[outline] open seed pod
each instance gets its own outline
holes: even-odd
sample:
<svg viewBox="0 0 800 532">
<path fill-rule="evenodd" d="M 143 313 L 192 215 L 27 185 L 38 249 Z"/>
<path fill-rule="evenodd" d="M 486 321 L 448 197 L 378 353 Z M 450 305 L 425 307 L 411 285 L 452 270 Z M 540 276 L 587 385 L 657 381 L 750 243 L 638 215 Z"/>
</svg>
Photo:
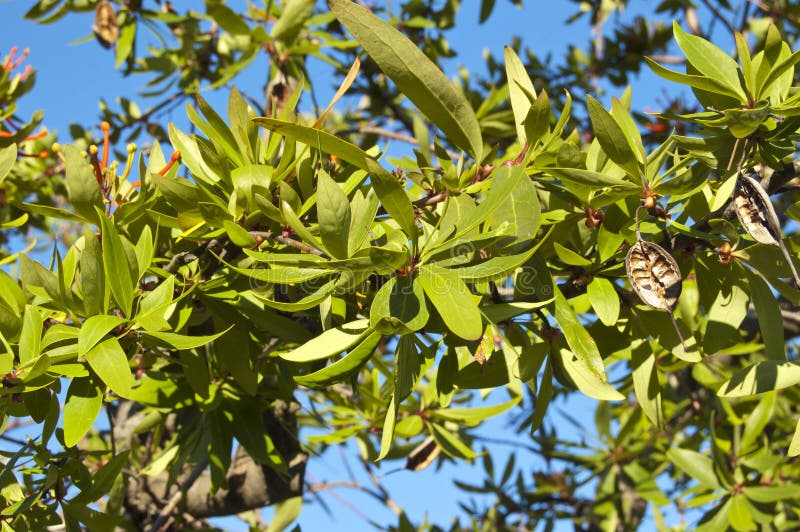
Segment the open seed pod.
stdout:
<svg viewBox="0 0 800 532">
<path fill-rule="evenodd" d="M 673 313 L 682 290 L 682 277 L 679 267 L 674 259 L 667 251 L 657 244 L 642 240 L 638 227 L 638 209 L 636 226 L 637 242 L 629 248 L 625 261 L 627 275 L 632 287 L 641 300 L 649 306 L 667 311 L 669 314 L 676 332 L 685 351 L 686 345 Z"/>
<path fill-rule="evenodd" d="M 639 240 L 628 251 L 625 262 L 628 278 L 635 292 L 644 303 L 650 306 L 672 312 L 677 304 L 678 299 L 682 290 L 682 280 L 680 270 L 673 257 L 660 246 L 650 242 Z"/>
<path fill-rule="evenodd" d="M 115 44 L 119 38 L 120 32 L 116 17 L 116 12 L 112 4 L 107 0 L 103 0 L 95 7 L 95 16 L 92 28 L 97 39 L 103 47 L 109 48 Z"/>
<path fill-rule="evenodd" d="M 788 249 L 782 241 L 780 223 L 768 194 L 757 180 L 750 176 L 740 172 L 738 178 L 733 200 L 736 213 L 741 225 L 750 236 L 759 243 L 779 246 L 791 268 L 796 284 L 800 288 L 800 279 Z"/>
</svg>

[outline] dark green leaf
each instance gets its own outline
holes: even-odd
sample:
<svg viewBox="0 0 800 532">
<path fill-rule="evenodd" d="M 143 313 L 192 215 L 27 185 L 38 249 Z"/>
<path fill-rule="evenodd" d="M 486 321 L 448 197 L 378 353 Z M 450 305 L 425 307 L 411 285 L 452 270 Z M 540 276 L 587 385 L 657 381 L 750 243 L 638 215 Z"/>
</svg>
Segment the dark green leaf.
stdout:
<svg viewBox="0 0 800 532">
<path fill-rule="evenodd" d="M 66 145 L 64 149 L 66 173 L 66 185 L 70 203 L 75 210 L 85 221 L 97 223 L 98 219 L 97 209 L 103 209 L 103 199 L 101 190 L 91 166 L 77 148 L 71 145 Z"/>
<path fill-rule="evenodd" d="M 624 169 L 629 175 L 637 180 L 642 177 L 644 170 L 640 163 L 636 154 L 631 147 L 632 142 L 628 140 L 625 133 L 610 113 L 596 99 L 589 95 L 587 99 L 587 106 L 592 123 L 594 134 L 606 155 L 619 166 Z"/>
<path fill-rule="evenodd" d="M 353 35 L 379 67 L 397 86 L 400 92 L 410 99 L 452 142 L 479 162 L 482 158 L 483 144 L 478 121 L 472 108 L 460 90 L 456 88 L 434 63 L 423 54 L 415 44 L 393 27 L 363 7 L 348 0 L 329 0 L 329 7 L 336 17 Z"/>
<path fill-rule="evenodd" d="M 347 196 L 333 179 L 321 168 L 318 173 L 317 190 L 317 210 L 321 236 L 326 249 L 330 251 L 334 258 L 343 259 L 348 258 L 348 242 L 351 219 L 351 211 Z"/>
<path fill-rule="evenodd" d="M 800 383 L 800 365 L 792 362 L 770 360 L 758 362 L 739 372 L 719 387 L 717 394 L 722 397 L 740 397 L 758 394 L 781 389 Z"/>
<path fill-rule="evenodd" d="M 103 398 L 102 392 L 97 387 L 90 378 L 74 378 L 69 386 L 63 412 L 64 442 L 67 447 L 71 447 L 77 444 L 89 430 L 92 426 L 102 406 Z"/>
<path fill-rule="evenodd" d="M 372 356 L 383 335 L 377 332 L 372 332 L 367 336 L 355 347 L 348 353 L 340 359 L 322 369 L 309 374 L 293 377 L 296 383 L 303 386 L 316 387 L 321 387 L 328 386 L 336 382 L 344 381 L 360 369 Z"/>
<path fill-rule="evenodd" d="M 370 308 L 370 323 L 372 328 L 384 334 L 405 334 L 419 330 L 428 322 L 429 315 L 421 283 L 414 277 L 408 276 L 404 277 L 393 277 L 386 282 L 376 294 Z"/>
<path fill-rule="evenodd" d="M 117 232 L 113 222 L 109 219 L 98 209 L 95 214 L 100 220 L 102 235 L 102 249 L 103 263 L 106 281 L 115 300 L 126 317 L 131 316 L 134 293 L 134 282 L 124 247 L 120 236 Z"/>
</svg>

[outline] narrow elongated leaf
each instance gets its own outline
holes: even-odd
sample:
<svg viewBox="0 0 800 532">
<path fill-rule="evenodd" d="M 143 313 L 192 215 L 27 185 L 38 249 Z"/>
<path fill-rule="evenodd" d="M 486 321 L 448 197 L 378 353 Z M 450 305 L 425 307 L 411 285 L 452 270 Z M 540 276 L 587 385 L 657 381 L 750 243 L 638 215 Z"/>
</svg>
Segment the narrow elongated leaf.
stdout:
<svg viewBox="0 0 800 532">
<path fill-rule="evenodd" d="M 43 326 L 43 319 L 37 307 L 26 305 L 22 323 L 22 329 L 20 333 L 19 344 L 19 357 L 20 363 L 24 364 L 39 356 L 41 349 L 41 341 Z"/>
<path fill-rule="evenodd" d="M 711 459 L 692 450 L 679 447 L 671 447 L 667 452 L 667 457 L 679 468 L 685 473 L 699 482 L 703 487 L 714 490 L 722 488 L 713 470 L 713 464 Z"/>
<path fill-rule="evenodd" d="M 308 146 L 320 150 L 325 153 L 334 155 L 364 170 L 369 170 L 366 163 L 369 157 L 365 152 L 356 146 L 329 133 L 310 127 L 295 123 L 273 118 L 258 117 L 253 119 L 256 124 Z"/>
<path fill-rule="evenodd" d="M 635 395 L 647 418 L 658 428 L 662 428 L 664 424 L 661 389 L 659 383 L 657 374 L 655 353 L 650 348 L 649 343 L 643 341 L 638 347 L 632 350 L 631 367 Z"/>
<path fill-rule="evenodd" d="M 435 423 L 430 423 L 428 425 L 437 445 L 449 456 L 456 459 L 469 460 L 476 458 L 479 455 L 476 453 L 459 438 L 443 427 Z"/>
<path fill-rule="evenodd" d="M 788 456 L 793 457 L 800 455 L 800 421 L 799 419 L 795 429 L 795 431 L 791 441 L 787 452 Z"/>
<path fill-rule="evenodd" d="M 764 345 L 767 358 L 777 360 L 786 360 L 783 325 L 783 319 L 779 305 L 768 285 L 759 274 L 755 273 L 747 269 L 751 297 L 761 332 L 761 340 Z"/>
<path fill-rule="evenodd" d="M 358 345 L 342 358 L 320 370 L 309 374 L 294 377 L 295 382 L 300 385 L 312 387 L 322 387 L 330 385 L 336 382 L 343 381 L 356 372 L 370 359 L 374 352 L 383 335 L 377 332 L 372 332 L 361 341 Z"/>
<path fill-rule="evenodd" d="M 360 319 L 328 330 L 302 345 L 289 352 L 278 355 L 285 360 L 293 362 L 308 362 L 328 358 L 348 349 L 359 342 L 372 332 L 367 319 Z"/>
<path fill-rule="evenodd" d="M 587 106 L 595 135 L 603 150 L 609 158 L 622 168 L 631 176 L 639 180 L 643 174 L 643 169 L 634 150 L 631 148 L 632 142 L 629 142 L 625 133 L 610 113 L 596 99 L 589 95 L 587 99 Z"/>
<path fill-rule="evenodd" d="M 98 209 L 96 213 L 100 220 L 102 235 L 102 249 L 103 263 L 106 281 L 115 300 L 126 317 L 130 317 L 134 295 L 134 282 L 122 241 L 114 226 L 113 222 L 109 219 Z"/>
<path fill-rule="evenodd" d="M 684 32 L 677 21 L 673 21 L 673 31 L 676 42 L 686 56 L 689 63 L 705 76 L 723 84 L 742 102 L 748 101 L 739 83 L 738 66 L 735 60 L 728 54 L 704 38 Z"/>
<path fill-rule="evenodd" d="M 450 331 L 456 335 L 467 340 L 478 340 L 482 335 L 483 329 L 481 315 L 470 291 L 455 271 L 446 269 L 432 264 L 423 264 L 419 269 L 418 279 L 425 293 L 439 313 Z"/>
<path fill-rule="evenodd" d="M 597 373 L 587 366 L 586 362 L 569 350 L 562 348 L 558 350 L 558 355 L 563 369 L 572 380 L 578 389 L 587 396 L 600 400 L 625 400 L 624 396 L 605 381 L 605 373 L 602 374 L 602 378 Z"/>
<path fill-rule="evenodd" d="M 545 363 L 544 371 L 538 388 L 534 405 L 534 410 L 531 419 L 531 425 L 530 430 L 532 436 L 542 424 L 544 417 L 553 395 L 553 371 L 551 362 L 549 356 Z"/>
<path fill-rule="evenodd" d="M 398 340 L 395 352 L 395 360 L 394 383 L 395 389 L 394 396 L 398 404 L 401 404 L 404 399 L 409 396 L 421 378 L 422 372 L 420 358 L 412 335 L 404 335 Z"/>
<path fill-rule="evenodd" d="M 286 200 L 281 200 L 281 211 L 286 222 L 295 233 L 307 244 L 313 248 L 318 250 L 327 252 L 327 250 L 302 222 Z"/>
<path fill-rule="evenodd" d="M 86 221 L 96 223 L 98 219 L 97 209 L 103 209 L 103 202 L 102 193 L 92 168 L 80 151 L 74 145 L 65 145 L 64 150 L 66 173 L 66 185 L 70 203 L 77 213 Z"/>
<path fill-rule="evenodd" d="M 64 442 L 67 447 L 71 447 L 77 444 L 89 430 L 92 426 L 102 406 L 103 398 L 102 393 L 90 378 L 73 378 L 69 386 L 63 412 Z"/>
<path fill-rule="evenodd" d="M 399 31 L 363 7 L 348 0 L 328 0 L 329 7 L 338 20 L 347 28 L 384 73 L 395 83 L 400 91 L 457 146 L 478 161 L 482 159 L 483 143 L 477 118 L 467 99 L 420 49 Z"/>
<path fill-rule="evenodd" d="M 129 398 L 133 382 L 133 378 L 126 355 L 116 338 L 110 338 L 91 348 L 85 355 L 87 361 L 99 378 L 103 382 L 114 392 L 121 397 Z"/>
<path fill-rule="evenodd" d="M 317 210 L 321 236 L 325 246 L 335 258 L 343 259 L 348 257 L 348 242 L 351 213 L 349 202 L 347 196 L 331 177 L 323 169 L 318 172 L 317 193 Z"/>
<path fill-rule="evenodd" d="M 740 397 L 758 394 L 781 389 L 800 383 L 800 365 L 793 362 L 770 360 L 758 362 L 739 372 L 719 387 L 717 394 L 722 397 Z"/>
<path fill-rule="evenodd" d="M 597 189 L 606 187 L 610 187 L 622 190 L 628 190 L 632 191 L 641 189 L 642 185 L 633 182 L 592 171 L 574 168 L 546 168 L 546 172 L 565 181 L 569 181 Z"/>
<path fill-rule="evenodd" d="M 462 408 L 433 409 L 427 411 L 427 415 L 431 418 L 455 422 L 463 426 L 476 426 L 487 419 L 504 412 L 519 403 L 522 396 L 518 396 L 509 401 L 495 405 L 482 407 Z"/>
<path fill-rule="evenodd" d="M 16 161 L 17 155 L 17 145 L 12 143 L 12 144 L 4 148 L 0 149 L 0 184 L 7 177 Z"/>
<path fill-rule="evenodd" d="M 368 159 L 366 164 L 371 175 L 371 182 L 376 193 L 386 211 L 412 241 L 415 247 L 418 236 L 416 219 L 412 203 L 398 179 L 387 172 L 382 166 L 372 159 Z"/>
<path fill-rule="evenodd" d="M 602 358 L 595 342 L 580 322 L 575 313 L 558 287 L 555 287 L 555 317 L 571 350 L 580 358 L 588 369 L 596 375 L 601 382 L 606 382 L 605 369 Z"/>
<path fill-rule="evenodd" d="M 685 74 L 670 70 L 660 65 L 649 57 L 645 57 L 645 61 L 655 74 L 667 80 L 683 84 L 705 91 L 724 95 L 733 98 L 737 100 L 741 100 L 739 92 L 733 89 L 727 84 L 714 78 L 699 75 Z"/>
<path fill-rule="evenodd" d="M 530 97 L 536 97 L 535 89 L 524 65 L 514 50 L 508 46 L 504 46 L 504 56 L 506 73 L 509 91 L 509 97 L 513 113 L 515 126 L 517 131 L 518 140 L 520 145 L 524 145 L 527 139 L 525 128 L 523 123 L 528 114 L 531 107 L 531 102 Z"/>
<path fill-rule="evenodd" d="M 191 349 L 203 346 L 213 341 L 226 333 L 228 329 L 212 335 L 191 336 L 175 333 L 151 331 L 142 332 L 143 338 L 148 338 L 152 340 L 157 344 L 168 348 L 182 350 L 187 349 Z"/>
<path fill-rule="evenodd" d="M 381 446 L 379 454 L 375 461 L 379 461 L 386 457 L 390 450 L 394 434 L 397 415 L 397 403 L 393 394 L 387 407 L 387 411 L 384 420 L 383 428 L 381 436 Z"/>
<path fill-rule="evenodd" d="M 745 455 L 754 444 L 758 445 L 764 434 L 764 430 L 773 414 L 776 400 L 776 393 L 771 392 L 764 395 L 746 419 L 740 443 L 740 453 Z"/>
<path fill-rule="evenodd" d="M 551 108 L 548 95 L 544 90 L 538 96 L 531 106 L 523 124 L 528 143 L 530 144 L 538 142 L 548 131 L 551 115 Z"/>
</svg>

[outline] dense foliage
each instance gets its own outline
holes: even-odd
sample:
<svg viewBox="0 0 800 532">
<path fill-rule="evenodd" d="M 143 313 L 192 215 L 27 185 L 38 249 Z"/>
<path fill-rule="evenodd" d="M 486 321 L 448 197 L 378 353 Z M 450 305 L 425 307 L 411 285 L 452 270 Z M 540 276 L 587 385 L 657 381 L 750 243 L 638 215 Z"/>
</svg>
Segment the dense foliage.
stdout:
<svg viewBox="0 0 800 532">
<path fill-rule="evenodd" d="M 123 75 L 148 75 L 145 111 L 129 99 L 104 104 L 99 128 L 71 128 L 72 139 L 57 139 L 41 127 L 43 116 L 19 117 L 15 104 L 36 82 L 17 50 L 7 54 L 0 80 L 0 224 L 6 269 L 0 273 L 0 421 L 4 469 L 0 472 L 1 530 L 25 530 L 63 523 L 69 528 L 166 530 L 207 526 L 206 519 L 279 505 L 270 529 L 291 525 L 310 491 L 305 472 L 324 449 L 354 440 L 366 467 L 402 459 L 411 471 L 441 460 L 484 461 L 485 484 L 456 486 L 475 498 L 454 522 L 431 525 L 395 506 L 377 476 L 370 493 L 398 513 L 398 529 L 533 527 L 565 520 L 585 530 L 626 530 L 648 525 L 718 529 L 797 529 L 800 373 L 795 340 L 800 334 L 797 237 L 781 234 L 800 218 L 796 148 L 800 123 L 800 86 L 794 85 L 800 8 L 783 2 L 706 2 L 700 12 L 688 3 L 664 1 L 652 17 L 616 18 L 625 2 L 581 3 L 598 32 L 585 51 L 574 46 L 558 62 L 509 43 L 502 58 L 488 56 L 485 76 L 463 72 L 456 84 L 441 72 L 439 61 L 454 54 L 446 40 L 460 3 L 407 0 L 388 10 L 342 0 L 286 0 L 236 8 L 208 0 L 202 13 L 152 1 L 41 0 L 26 15 L 45 24 L 80 11 L 94 11 L 97 42 L 110 48 Z M 514 421 L 522 452 L 544 457 L 548 469 L 532 472 L 510 459 L 498 476 L 479 430 L 484 420 L 501 414 Z M 547 411 L 553 399 L 580 393 L 597 400 L 593 443 L 565 439 Z M 676 89 L 662 111 L 649 116 L 630 108 L 634 89 L 624 87 L 644 65 Z M 309 56 L 325 59 L 339 74 L 340 87 L 329 106 L 302 113 L 297 103 L 318 84 L 305 66 Z M 264 56 L 271 62 L 263 102 L 234 88 L 239 73 Z M 163 122 L 163 112 L 185 101 L 190 131 Z M 229 93 L 227 109 L 213 109 L 198 91 L 220 89 Z M 490 24 L 494 1 L 483 0 L 479 17 Z M 38 437 L 21 441 L 17 430 L 36 424 Z M 665 522 L 663 513 L 691 516 L 689 524 Z M 33 239 L 52 243 L 52 255 L 37 251 Z"/>
</svg>

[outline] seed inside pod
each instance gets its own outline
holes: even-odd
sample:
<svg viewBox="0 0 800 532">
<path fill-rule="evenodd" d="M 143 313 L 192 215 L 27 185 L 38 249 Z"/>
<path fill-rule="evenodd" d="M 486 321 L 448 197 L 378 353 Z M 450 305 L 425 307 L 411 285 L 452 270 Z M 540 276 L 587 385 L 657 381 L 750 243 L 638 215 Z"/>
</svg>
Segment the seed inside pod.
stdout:
<svg viewBox="0 0 800 532">
<path fill-rule="evenodd" d="M 653 307 L 671 311 L 675 308 L 682 289 L 682 282 L 679 268 L 673 257 L 660 246 L 650 242 L 640 240 L 629 249 L 625 262 L 628 277 L 634 290 L 643 302 Z"/>
<path fill-rule="evenodd" d="M 756 180 L 749 176 L 740 173 L 734 195 L 734 205 L 737 216 L 745 231 L 759 243 L 777 246 L 781 239 L 779 223 L 771 202 L 766 192 Z"/>
<path fill-rule="evenodd" d="M 682 279 L 680 270 L 674 258 L 659 245 L 639 239 L 628 251 L 625 261 L 627 276 L 635 292 L 644 303 L 655 308 L 666 310 L 669 314 L 681 343 L 686 351 L 685 342 L 673 314 L 682 290 Z"/>
<path fill-rule="evenodd" d="M 734 194 L 734 205 L 736 213 L 741 225 L 752 238 L 762 244 L 779 246 L 790 267 L 796 284 L 800 288 L 800 276 L 797 271 L 790 253 L 782 239 L 780 224 L 768 194 L 757 180 L 740 172 Z"/>
<path fill-rule="evenodd" d="M 95 10 L 95 16 L 94 23 L 92 27 L 94 33 L 101 45 L 106 48 L 110 48 L 119 38 L 119 28 L 116 17 L 116 12 L 112 4 L 107 0 L 102 0 L 97 6 Z"/>
</svg>

